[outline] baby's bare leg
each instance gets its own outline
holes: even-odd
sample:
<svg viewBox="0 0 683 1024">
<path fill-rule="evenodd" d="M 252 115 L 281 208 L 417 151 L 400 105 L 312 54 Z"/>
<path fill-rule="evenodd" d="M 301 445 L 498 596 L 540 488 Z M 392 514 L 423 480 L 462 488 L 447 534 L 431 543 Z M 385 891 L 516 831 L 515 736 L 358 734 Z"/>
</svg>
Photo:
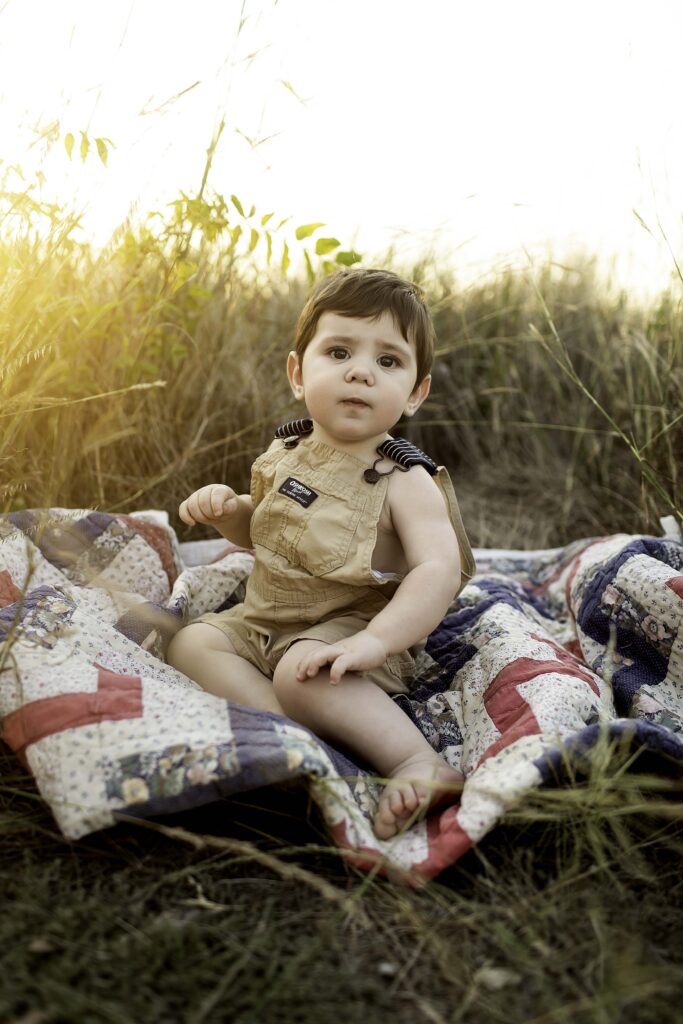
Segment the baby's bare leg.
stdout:
<svg viewBox="0 0 683 1024">
<path fill-rule="evenodd" d="M 253 665 L 237 654 L 229 640 L 221 630 L 207 623 L 200 622 L 189 625 L 180 630 L 171 641 L 167 655 L 167 662 L 199 683 L 206 691 L 220 697 L 259 709 L 284 713 L 275 693 L 272 681 L 265 676 Z"/>
<path fill-rule="evenodd" d="M 424 810 L 452 788 L 455 797 L 464 777 L 437 754 L 420 731 L 394 701 L 372 681 L 353 674 L 344 676 L 338 685 L 329 684 L 329 670 L 323 669 L 314 677 L 300 682 L 296 677 L 297 666 L 304 653 L 320 642 L 304 640 L 292 646 L 282 658 L 275 671 L 273 684 L 284 713 L 312 730 L 324 740 L 342 743 L 374 767 L 379 775 L 392 780 L 382 793 L 373 828 L 379 838 L 386 839 L 396 834 L 419 808 Z"/>
</svg>

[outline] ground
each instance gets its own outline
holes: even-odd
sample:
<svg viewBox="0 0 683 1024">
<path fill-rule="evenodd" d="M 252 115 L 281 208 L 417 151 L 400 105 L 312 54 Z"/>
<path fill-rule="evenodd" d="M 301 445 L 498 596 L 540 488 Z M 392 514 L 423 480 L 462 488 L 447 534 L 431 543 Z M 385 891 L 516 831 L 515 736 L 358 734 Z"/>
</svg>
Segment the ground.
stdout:
<svg viewBox="0 0 683 1024">
<path fill-rule="evenodd" d="M 70 843 L 61 837 L 29 778 L 8 754 L 0 762 L 0 886 L 6 911 L 1 915 L 3 964 L 0 986 L 0 1020 L 18 1024 L 174 1022 L 373 1022 L 389 1018 L 396 1023 L 525 1021 L 529 1024 L 674 1021 L 683 992 L 680 940 L 683 882 L 680 867 L 683 836 L 676 800 L 670 802 L 672 821 L 642 815 L 546 814 L 552 821 L 510 819 L 437 880 L 418 892 L 347 870 L 338 852 L 329 848 L 317 812 L 302 789 L 261 791 L 153 823 L 163 829 L 130 823 Z"/>
</svg>

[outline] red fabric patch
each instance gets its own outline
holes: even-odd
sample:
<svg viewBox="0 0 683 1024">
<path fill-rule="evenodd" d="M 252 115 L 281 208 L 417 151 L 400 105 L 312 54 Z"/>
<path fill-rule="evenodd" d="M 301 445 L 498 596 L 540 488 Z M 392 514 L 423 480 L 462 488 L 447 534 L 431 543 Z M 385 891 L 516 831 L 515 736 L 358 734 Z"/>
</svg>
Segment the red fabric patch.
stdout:
<svg viewBox="0 0 683 1024">
<path fill-rule="evenodd" d="M 472 840 L 456 819 L 461 804 L 455 803 L 441 813 L 433 813 L 427 817 L 427 831 L 429 852 L 424 861 L 414 864 L 412 869 L 419 875 L 427 879 L 433 878 L 456 861 L 473 846 Z"/>
<path fill-rule="evenodd" d="M 580 679 L 588 684 L 595 693 L 599 692 L 595 681 L 586 669 L 579 665 L 573 657 L 552 641 L 530 634 L 535 638 L 550 646 L 558 652 L 559 659 L 541 661 L 529 658 L 519 658 L 501 670 L 484 693 L 484 704 L 489 715 L 501 735 L 486 751 L 479 763 L 483 762 L 520 738 L 540 732 L 540 726 L 533 712 L 516 687 L 542 674 L 551 672 Z"/>
<path fill-rule="evenodd" d="M 676 576 L 666 581 L 666 586 L 672 590 L 679 597 L 683 598 L 683 576 Z"/>
<path fill-rule="evenodd" d="M 567 564 L 571 564 L 571 568 L 565 584 L 565 595 L 568 611 L 573 615 L 570 604 L 571 590 L 571 586 L 580 564 L 582 557 L 588 549 L 609 539 L 608 535 L 589 541 L 574 554 L 570 563 L 562 562 L 558 568 L 559 570 L 547 583 L 541 590 L 558 578 L 565 569 Z"/>
<path fill-rule="evenodd" d="M 505 728 L 505 732 L 493 743 L 487 749 L 477 764 L 477 767 L 485 761 L 521 738 L 526 736 L 538 734 L 540 730 L 539 724 L 531 708 L 520 696 L 517 691 L 513 691 L 519 702 L 514 710 L 516 717 L 513 721 L 513 709 L 511 700 L 509 710 L 509 723 Z"/>
<path fill-rule="evenodd" d="M 17 753 L 22 753 L 27 746 L 49 736 L 68 729 L 107 721 L 140 718 L 143 712 L 142 684 L 140 677 L 119 675 L 97 665 L 98 671 L 98 689 L 94 692 L 77 692 L 36 700 L 5 716 L 3 724 L 3 740 Z"/>
<path fill-rule="evenodd" d="M 502 734 L 515 727 L 516 723 L 523 718 L 528 721 L 526 714 L 529 706 L 517 689 L 517 683 L 521 683 L 541 673 L 535 671 L 531 673 L 526 666 L 530 659 L 520 659 L 511 665 L 509 669 L 519 668 L 519 674 L 507 673 L 504 669 L 484 694 L 484 704 L 487 712 L 498 730 Z M 531 731 L 538 732 L 539 728 L 537 723 Z M 541 665 L 537 661 L 534 665 Z"/>
<path fill-rule="evenodd" d="M 126 515 L 119 515 L 115 517 L 141 536 L 158 555 L 169 582 L 169 587 L 171 590 L 177 577 L 177 572 L 174 561 L 171 543 L 166 530 L 158 525 Z"/>
<path fill-rule="evenodd" d="M 534 639 L 550 647 L 556 652 L 558 659 L 565 667 L 562 671 L 566 674 L 572 675 L 582 679 L 588 684 L 596 695 L 599 695 L 599 689 L 594 677 L 591 673 L 589 669 L 582 664 L 577 664 L 577 660 L 582 657 L 579 645 L 579 655 L 575 655 L 566 649 L 570 645 L 562 646 L 557 644 L 553 641 L 545 637 L 532 633 L 529 635 Z M 578 639 L 569 643 L 578 644 Z"/>
<path fill-rule="evenodd" d="M 572 584 L 578 570 L 583 551 L 575 557 L 571 568 L 568 574 L 565 586 L 565 598 L 569 614 L 575 619 L 575 617 L 571 607 L 571 590 Z"/>
<path fill-rule="evenodd" d="M 580 642 L 578 639 L 572 639 L 563 645 L 564 649 L 567 651 L 580 661 L 583 659 L 583 654 Z"/>
<path fill-rule="evenodd" d="M 526 682 L 542 674 L 553 672 L 578 678 L 587 683 L 596 694 L 599 692 L 596 683 L 587 670 L 576 663 L 572 656 L 563 651 L 564 659 L 555 661 L 550 659 L 542 661 L 529 658 L 519 658 L 503 668 L 486 690 L 484 696 L 484 702 L 489 714 L 497 726 L 498 724 L 490 710 L 498 705 L 494 701 L 501 690 L 513 689 L 521 683 Z"/>
<path fill-rule="evenodd" d="M 0 572 L 0 608 L 3 608 L 20 600 L 22 596 L 21 592 L 15 585 L 7 569 Z"/>
<path fill-rule="evenodd" d="M 578 558 L 590 547 L 603 538 L 598 538 L 598 540 L 591 540 L 586 542 L 583 547 L 573 553 L 570 557 L 566 557 L 559 562 L 553 572 L 539 585 L 533 588 L 537 594 L 542 594 L 546 593 L 550 586 L 557 581 L 571 563 Z"/>
</svg>

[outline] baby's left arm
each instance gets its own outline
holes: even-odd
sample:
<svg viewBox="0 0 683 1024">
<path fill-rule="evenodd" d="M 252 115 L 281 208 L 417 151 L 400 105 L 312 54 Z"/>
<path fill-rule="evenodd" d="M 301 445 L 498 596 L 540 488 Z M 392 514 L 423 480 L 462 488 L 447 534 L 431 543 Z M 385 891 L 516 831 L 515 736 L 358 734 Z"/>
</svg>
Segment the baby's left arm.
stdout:
<svg viewBox="0 0 683 1024">
<path fill-rule="evenodd" d="M 401 652 L 428 636 L 442 619 L 459 588 L 461 567 L 458 541 L 449 517 L 444 497 L 430 475 L 421 467 L 414 467 L 407 473 L 394 473 L 389 490 L 389 509 L 394 529 L 401 543 L 409 570 L 389 604 L 369 623 L 366 631 L 382 641 L 389 655 Z"/>
<path fill-rule="evenodd" d="M 365 671 L 383 664 L 388 656 L 404 651 L 427 636 L 441 621 L 460 585 L 460 556 L 457 538 L 449 517 L 445 501 L 437 486 L 423 467 L 414 467 L 406 473 L 395 473 L 389 481 L 388 500 L 392 524 L 402 546 L 408 565 L 408 572 L 388 605 L 370 622 L 365 630 L 309 656 L 298 675 L 301 680 L 316 674 L 324 664 L 331 663 L 330 680 L 337 683 L 345 671 Z"/>
</svg>

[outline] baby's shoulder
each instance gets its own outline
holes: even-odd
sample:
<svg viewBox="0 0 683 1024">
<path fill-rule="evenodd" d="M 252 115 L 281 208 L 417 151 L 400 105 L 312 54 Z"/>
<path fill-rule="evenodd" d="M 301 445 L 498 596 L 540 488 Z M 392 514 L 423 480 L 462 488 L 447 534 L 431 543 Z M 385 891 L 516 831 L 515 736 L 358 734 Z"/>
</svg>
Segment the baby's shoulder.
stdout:
<svg viewBox="0 0 683 1024">
<path fill-rule="evenodd" d="M 415 558 L 417 552 L 434 551 L 435 546 L 445 555 L 449 543 L 450 533 L 449 512 L 440 489 L 432 475 L 423 466 L 414 466 L 404 472 L 394 472 L 389 479 L 387 490 L 387 515 L 393 532 L 399 539 L 408 558 Z"/>
<path fill-rule="evenodd" d="M 392 472 L 388 480 L 387 493 L 387 502 L 390 509 L 398 504 L 419 507 L 422 502 L 431 501 L 440 496 L 440 492 L 433 475 L 423 465 L 414 465 L 406 469 Z"/>
</svg>

